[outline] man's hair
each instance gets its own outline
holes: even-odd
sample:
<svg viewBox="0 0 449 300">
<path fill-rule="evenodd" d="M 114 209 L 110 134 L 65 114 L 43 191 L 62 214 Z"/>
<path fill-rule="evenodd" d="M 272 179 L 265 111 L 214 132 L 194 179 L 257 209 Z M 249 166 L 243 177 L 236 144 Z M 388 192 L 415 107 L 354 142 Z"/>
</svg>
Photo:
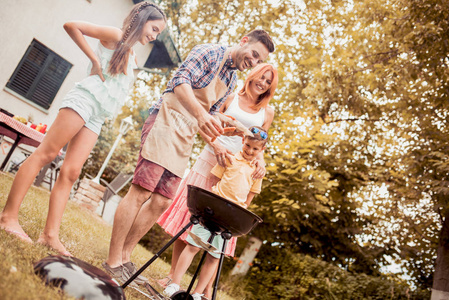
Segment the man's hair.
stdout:
<svg viewBox="0 0 449 300">
<path fill-rule="evenodd" d="M 249 42 L 252 43 L 260 42 L 266 46 L 270 53 L 274 52 L 275 49 L 274 44 L 271 38 L 268 33 L 264 30 L 260 29 L 256 29 L 247 34 L 246 36 L 249 37 Z"/>
</svg>

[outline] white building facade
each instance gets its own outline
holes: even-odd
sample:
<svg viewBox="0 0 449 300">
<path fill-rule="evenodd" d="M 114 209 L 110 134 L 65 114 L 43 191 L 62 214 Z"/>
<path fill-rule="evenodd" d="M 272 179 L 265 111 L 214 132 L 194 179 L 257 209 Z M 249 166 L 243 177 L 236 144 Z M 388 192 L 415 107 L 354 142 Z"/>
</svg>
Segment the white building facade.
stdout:
<svg viewBox="0 0 449 300">
<path fill-rule="evenodd" d="M 124 19 L 135 3 L 131 0 L 7 0 L 0 0 L 1 5 L 0 14 L 0 39 L 2 43 L 0 50 L 0 108 L 9 112 L 27 119 L 31 118 L 33 122 L 46 124 L 50 127 L 58 112 L 62 99 L 75 83 L 83 79 L 87 74 L 88 59 L 63 29 L 63 24 L 68 21 L 79 20 L 110 26 L 121 27 Z M 152 44 L 143 45 L 138 44 L 135 48 L 139 67 L 143 67 L 152 49 Z M 97 45 L 97 40 L 86 37 L 93 50 Z"/>
</svg>

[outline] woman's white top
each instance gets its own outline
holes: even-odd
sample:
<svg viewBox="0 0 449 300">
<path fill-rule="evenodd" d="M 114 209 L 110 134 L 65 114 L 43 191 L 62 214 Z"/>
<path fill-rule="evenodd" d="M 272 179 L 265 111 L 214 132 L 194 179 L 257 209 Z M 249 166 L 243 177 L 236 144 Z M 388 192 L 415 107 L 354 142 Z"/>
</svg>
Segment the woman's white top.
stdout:
<svg viewBox="0 0 449 300">
<path fill-rule="evenodd" d="M 265 120 L 265 108 L 261 108 L 257 113 L 250 113 L 245 111 L 240 108 L 239 101 L 239 97 L 237 93 L 227 109 L 224 114 L 231 116 L 242 123 L 245 127 L 258 126 L 262 126 Z M 226 149 L 230 150 L 234 154 L 238 152 L 242 149 L 242 137 L 238 136 L 226 136 L 222 135 L 217 138 L 221 145 L 223 145 Z M 205 148 L 206 149 L 211 152 L 214 153 L 213 149 L 208 143 Z"/>
</svg>

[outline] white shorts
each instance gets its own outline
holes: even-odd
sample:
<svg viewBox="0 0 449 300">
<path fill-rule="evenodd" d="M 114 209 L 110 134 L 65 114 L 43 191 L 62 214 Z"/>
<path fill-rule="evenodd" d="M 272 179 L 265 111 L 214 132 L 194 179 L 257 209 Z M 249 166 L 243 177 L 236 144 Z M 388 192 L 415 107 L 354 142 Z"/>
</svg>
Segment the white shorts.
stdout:
<svg viewBox="0 0 449 300">
<path fill-rule="evenodd" d="M 101 105 L 96 101 L 94 96 L 87 91 L 75 87 L 67 93 L 63 100 L 60 108 L 69 108 L 73 110 L 80 115 L 80 116 L 85 122 L 84 126 L 92 131 L 98 135 L 100 134 L 102 125 L 103 125 L 105 120 L 108 115 L 106 111 L 102 109 Z"/>
</svg>

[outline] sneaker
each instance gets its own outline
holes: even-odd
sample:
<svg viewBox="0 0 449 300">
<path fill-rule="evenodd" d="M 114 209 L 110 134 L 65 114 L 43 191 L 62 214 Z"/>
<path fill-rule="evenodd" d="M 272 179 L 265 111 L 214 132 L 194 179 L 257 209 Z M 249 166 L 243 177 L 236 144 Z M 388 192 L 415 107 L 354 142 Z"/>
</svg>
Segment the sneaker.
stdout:
<svg viewBox="0 0 449 300">
<path fill-rule="evenodd" d="M 117 267 L 111 267 L 105 262 L 104 262 L 101 264 L 103 268 L 107 273 L 108 274 L 120 284 L 126 283 L 127 279 L 124 273 L 125 273 L 124 268 L 122 265 Z"/>
<path fill-rule="evenodd" d="M 195 293 L 191 295 L 193 299 L 194 300 L 202 300 L 202 298 L 203 294 Z"/>
<path fill-rule="evenodd" d="M 178 284 L 174 283 L 173 283 L 169 285 L 168 285 L 163 292 L 164 295 L 168 297 L 170 297 L 175 293 L 180 290 L 180 286 Z"/>
<path fill-rule="evenodd" d="M 138 270 L 135 264 L 131 262 L 126 262 L 128 263 L 123 264 L 124 270 L 125 270 L 124 275 L 125 276 L 127 280 L 138 271 L 136 270 Z M 147 278 L 141 275 L 139 275 L 132 281 L 139 285 L 142 285 L 149 281 L 148 280 Z"/>
</svg>

